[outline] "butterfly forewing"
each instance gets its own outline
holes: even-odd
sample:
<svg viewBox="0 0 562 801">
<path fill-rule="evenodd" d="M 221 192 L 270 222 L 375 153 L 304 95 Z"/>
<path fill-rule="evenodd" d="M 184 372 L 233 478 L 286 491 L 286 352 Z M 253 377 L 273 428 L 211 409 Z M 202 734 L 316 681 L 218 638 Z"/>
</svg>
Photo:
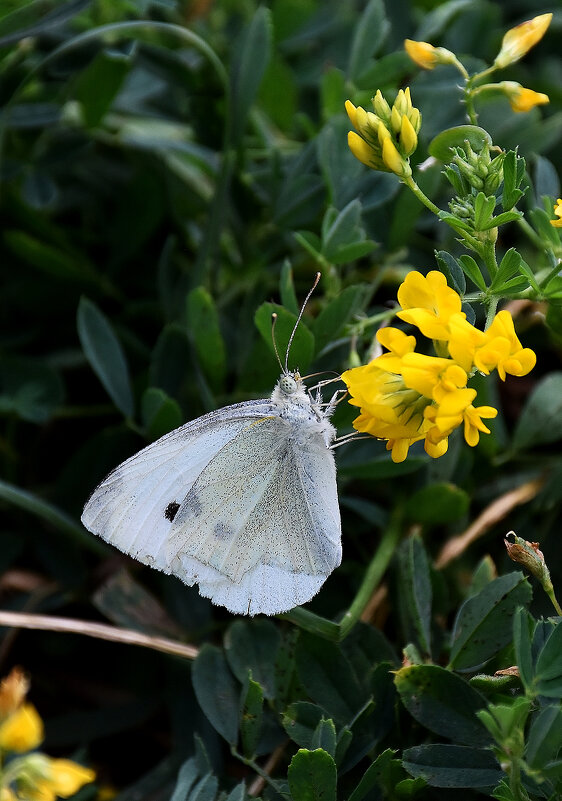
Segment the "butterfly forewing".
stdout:
<svg viewBox="0 0 562 801">
<path fill-rule="evenodd" d="M 179 572 L 176 563 L 185 563 L 184 557 L 190 557 L 212 568 L 234 583 L 239 583 L 247 571 L 255 569 L 258 564 L 270 565 L 291 573 L 327 576 L 340 562 L 339 514 L 337 504 L 325 505 L 327 496 L 335 497 L 335 471 L 332 453 L 319 434 L 309 439 L 305 454 L 294 439 L 293 424 L 279 417 L 271 416 L 256 422 L 241 431 L 214 456 L 196 480 L 174 519 L 167 547 L 173 573 Z M 325 487 L 312 486 L 311 475 L 317 475 L 321 471 Z"/>
<path fill-rule="evenodd" d="M 170 532 L 174 510 L 182 504 L 193 483 L 206 465 L 220 449 L 242 429 L 250 423 L 271 412 L 271 402 L 263 400 L 241 403 L 204 416 L 181 427 L 148 446 L 116 468 L 93 492 L 83 511 L 82 522 L 91 531 L 136 559 L 166 572 L 170 572 L 163 549 Z"/>
</svg>

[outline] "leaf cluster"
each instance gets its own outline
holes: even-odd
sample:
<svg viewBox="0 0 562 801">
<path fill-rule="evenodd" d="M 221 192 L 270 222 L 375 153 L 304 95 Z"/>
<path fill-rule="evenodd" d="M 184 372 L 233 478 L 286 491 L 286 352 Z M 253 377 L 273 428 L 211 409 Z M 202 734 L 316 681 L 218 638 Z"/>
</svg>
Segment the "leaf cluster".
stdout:
<svg viewBox="0 0 562 801">
<path fill-rule="evenodd" d="M 417 160 L 441 134 L 465 123 L 455 73 L 419 74 L 401 48 L 402 35 L 428 39 L 480 61 L 494 55 L 503 30 L 524 12 L 489 2 L 394 3 L 293 0 L 202 3 L 114 0 L 32 0 L 0 8 L 0 256 L 4 280 L 0 340 L 0 605 L 2 609 L 101 622 L 195 645 L 200 653 L 193 663 L 146 649 L 46 631 L 2 630 L 3 675 L 16 662 L 31 674 L 33 700 L 45 718 L 48 753 L 77 754 L 97 767 L 100 788 L 116 787 L 118 800 L 171 798 L 175 801 L 244 801 L 250 797 L 361 801 L 495 797 L 554 800 L 561 791 L 560 626 L 545 596 L 508 562 L 501 543 L 507 528 L 542 546 L 556 587 L 560 587 L 562 285 L 558 267 L 560 235 L 550 224 L 553 199 L 560 197 L 560 95 L 553 66 L 559 53 L 554 35 L 512 73 L 522 84 L 531 69 L 536 88 L 551 95 L 550 107 L 515 117 L 497 95 L 482 101 L 480 124 L 503 151 L 503 188 L 473 194 L 479 234 L 498 226 L 497 271 L 492 275 L 484 240 L 468 254 L 461 240 L 466 232 L 432 216 L 392 175 L 368 172 L 348 152 L 344 100 L 367 101 L 377 88 L 391 96 L 408 82 L 423 116 Z M 517 302 L 517 335 L 538 354 L 538 369 L 525 378 L 500 384 L 477 377 L 479 398 L 500 410 L 476 450 L 452 436 L 448 454 L 435 462 L 414 447 L 406 463 L 393 465 L 381 442 L 362 440 L 336 450 L 344 537 L 344 561 L 309 607 L 280 619 L 236 621 L 189 588 L 117 554 L 79 525 L 80 510 L 92 489 L 113 467 L 152 440 L 210 409 L 270 393 L 279 371 L 271 340 L 271 312 L 277 312 L 276 340 L 282 354 L 317 269 L 324 276 L 296 332 L 289 362 L 303 372 L 340 371 L 372 356 L 375 328 L 395 315 L 396 289 L 410 269 L 435 270 L 436 261 L 477 325 L 483 327 L 483 301 L 501 297 Z M 459 138 L 440 141 L 446 157 L 414 169 L 419 186 L 441 209 L 468 189 L 456 172 L 452 187 L 442 170 Z M 377 585 L 361 607 L 354 603 L 380 542 L 388 544 Z M 357 410 L 341 402 L 333 418 L 340 434 L 348 433 Z M 519 676 L 499 672 L 518 664 Z"/>
</svg>

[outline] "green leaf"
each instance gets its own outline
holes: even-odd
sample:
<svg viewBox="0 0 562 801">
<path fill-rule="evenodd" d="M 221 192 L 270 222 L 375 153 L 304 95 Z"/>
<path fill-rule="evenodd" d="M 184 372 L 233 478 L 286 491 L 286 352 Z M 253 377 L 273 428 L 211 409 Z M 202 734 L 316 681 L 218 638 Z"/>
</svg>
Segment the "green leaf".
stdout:
<svg viewBox="0 0 562 801">
<path fill-rule="evenodd" d="M 483 192 L 479 192 L 476 197 L 474 204 L 474 229 L 477 231 L 487 230 L 488 228 L 493 227 L 491 221 L 496 201 L 494 196 L 486 196 Z"/>
<path fill-rule="evenodd" d="M 537 293 L 541 294 L 541 289 L 538 284 L 533 272 L 527 263 L 522 259 L 521 260 L 519 266 L 519 270 L 522 275 L 528 280 L 529 284 Z"/>
<path fill-rule="evenodd" d="M 86 8 L 89 4 L 89 0 L 70 0 L 60 3 L 55 7 L 46 0 L 34 0 L 34 2 L 28 2 L 22 7 L 16 7 L 22 4 L 14 4 L 14 9 L 11 13 L 7 13 L 8 5 L 5 6 L 6 12 L 0 20 L 0 47 L 5 47 L 29 37 L 38 36 L 54 28 L 61 26 Z"/>
<path fill-rule="evenodd" d="M 448 523 L 452 522 L 461 518 L 467 513 L 470 503 L 470 499 L 467 493 L 455 485 L 445 482 L 439 482 L 427 486 L 417 491 L 408 499 L 405 508 L 408 518 L 417 522 L 430 525 Z"/>
<path fill-rule="evenodd" d="M 171 398 L 161 389 L 154 387 L 149 387 L 144 391 L 141 401 L 141 414 L 142 422 L 147 438 L 151 440 L 155 440 L 179 427 L 183 421 L 182 411 L 177 401 Z"/>
<path fill-rule="evenodd" d="M 80 523 L 65 512 L 31 492 L 27 491 L 7 482 L 0 480 L 0 500 L 12 505 L 38 518 L 75 541 L 79 542 L 81 548 L 85 548 L 102 555 L 106 555 L 108 551 L 107 546 L 97 537 L 91 536 Z"/>
<path fill-rule="evenodd" d="M 513 436 L 512 447 L 516 451 L 539 445 L 556 441 L 562 438 L 562 372 L 552 372 L 544 378 L 535 386 L 524 407 L 516 424 Z"/>
<path fill-rule="evenodd" d="M 520 608 L 515 612 L 513 623 L 513 628 L 514 632 L 513 636 L 516 661 L 518 667 L 521 680 L 527 690 L 532 690 L 534 674 L 534 669 L 531 645 L 531 634 L 529 629 L 529 625 L 532 620 L 529 614 L 524 608 Z"/>
<path fill-rule="evenodd" d="M 492 282 L 492 287 L 500 286 L 506 281 L 515 276 L 519 273 L 519 266 L 521 263 L 521 256 L 514 248 L 510 248 L 505 252 L 504 256 L 499 265 L 498 270 Z"/>
<path fill-rule="evenodd" d="M 170 323 L 163 328 L 154 347 L 151 355 L 148 380 L 151 385 L 163 389 L 169 397 L 179 396 L 181 386 L 185 378 L 190 360 L 190 350 L 186 331 L 184 327 L 176 323 Z"/>
<path fill-rule="evenodd" d="M 356 23 L 352 41 L 347 71 L 347 79 L 353 83 L 358 83 L 360 76 L 371 66 L 371 57 L 377 53 L 388 33 L 390 24 L 386 18 L 384 3 L 380 0 L 370 0 Z"/>
<path fill-rule="evenodd" d="M 448 285 L 456 291 L 459 295 L 464 295 L 466 288 L 466 284 L 462 268 L 454 257 L 446 251 L 435 251 L 435 255 L 440 271 L 446 276 Z"/>
<path fill-rule="evenodd" d="M 562 708 L 556 703 L 551 705 L 543 706 L 534 716 L 526 739 L 525 760 L 533 769 L 540 769 L 556 759 L 562 742 Z"/>
<path fill-rule="evenodd" d="M 437 665 L 413 665 L 399 670 L 395 676 L 395 684 L 404 705 L 416 720 L 431 731 L 465 745 L 484 745 L 489 738 L 487 731 L 475 716 L 476 712 L 486 706 L 486 699 L 461 678 L 450 671 Z"/>
<path fill-rule="evenodd" d="M 211 724 L 222 737 L 232 745 L 236 744 L 238 731 L 239 703 L 240 688 L 231 673 L 221 649 L 206 642 L 201 649 L 193 664 L 192 673 L 193 686 L 198 703 Z"/>
<path fill-rule="evenodd" d="M 299 746 L 312 749 L 313 747 L 312 743 L 316 731 L 321 722 L 324 718 L 321 707 L 306 701 L 296 701 L 289 706 L 285 711 L 282 718 L 282 725 L 289 737 Z"/>
<path fill-rule="evenodd" d="M 319 352 L 329 343 L 335 340 L 340 334 L 343 328 L 361 308 L 366 294 L 366 287 L 358 284 L 347 287 L 322 310 L 314 322 L 313 329 L 317 348 Z"/>
<path fill-rule="evenodd" d="M 336 801 L 336 793 L 337 771 L 335 763 L 332 757 L 322 749 L 310 750 L 300 749 L 291 761 L 288 771 L 288 778 L 292 801 Z"/>
<path fill-rule="evenodd" d="M 337 644 L 301 632 L 297 646 L 296 657 L 297 670 L 299 678 L 312 700 L 319 704 L 326 710 L 327 714 L 337 722 L 345 724 L 349 723 L 362 705 L 365 699 L 348 661 Z"/>
<path fill-rule="evenodd" d="M 511 640 L 512 632 L 511 620 L 518 606 L 529 603 L 532 593 L 531 588 L 524 575 L 520 572 L 516 571 L 496 579 L 484 587 L 481 592 L 465 601 L 458 612 L 453 629 L 450 663 L 450 667 L 458 671 L 474 671 L 486 662 Z"/>
<path fill-rule="evenodd" d="M 210 772 L 202 777 L 194 787 L 186 798 L 186 801 L 214 801 L 216 795 L 218 790 L 218 779 Z"/>
<path fill-rule="evenodd" d="M 131 57 L 114 50 L 103 50 L 98 53 L 91 62 L 78 76 L 74 88 L 74 95 L 77 101 L 81 103 L 83 119 L 87 127 L 95 127 L 100 124 L 120 89 L 132 65 Z"/>
<path fill-rule="evenodd" d="M 198 772 L 196 760 L 192 757 L 183 763 L 178 773 L 177 781 L 172 795 L 169 801 L 185 801 L 189 793 L 198 777 Z"/>
<path fill-rule="evenodd" d="M 454 154 L 451 148 L 458 147 L 463 148 L 467 140 L 475 152 L 481 151 L 485 143 L 492 145 L 492 140 L 488 132 L 482 128 L 472 125 L 460 125 L 441 132 L 431 141 L 428 147 L 429 154 L 435 158 L 446 163 L 450 162 Z"/>
<path fill-rule="evenodd" d="M 5 356 L 0 358 L 0 414 L 14 414 L 23 420 L 38 424 L 46 423 L 53 415 L 64 399 L 64 388 L 59 374 L 46 364 L 21 357 L 11 357 Z"/>
<path fill-rule="evenodd" d="M 507 223 L 515 221 L 521 219 L 523 216 L 522 212 L 514 211 L 509 211 L 498 214 L 500 215 L 491 217 L 486 225 L 482 230 L 486 230 L 491 228 L 498 227 Z"/>
<path fill-rule="evenodd" d="M 562 626 L 560 620 L 552 630 L 542 649 L 539 653 L 536 662 L 536 690 L 539 695 L 547 697 L 562 697 Z"/>
<path fill-rule="evenodd" d="M 320 748 L 325 751 L 333 757 L 335 757 L 336 747 L 337 742 L 334 722 L 330 719 L 322 717 L 312 735 L 311 748 L 313 750 Z"/>
<path fill-rule="evenodd" d="M 471 281 L 481 290 L 485 292 L 487 288 L 486 283 L 478 266 L 474 258 L 466 254 L 464 254 L 459 257 L 459 262 L 464 272 Z"/>
<path fill-rule="evenodd" d="M 300 310 L 294 286 L 293 273 L 291 265 L 289 261 L 285 260 L 281 269 L 280 284 L 279 286 L 281 302 L 284 307 L 290 312 L 298 316 Z"/>
<path fill-rule="evenodd" d="M 270 11 L 264 6 L 259 6 L 237 45 L 234 50 L 235 58 L 232 68 L 231 92 L 232 104 L 229 112 L 232 128 L 232 139 L 235 144 L 239 143 L 244 132 L 250 108 L 254 102 L 271 56 L 272 32 Z"/>
<path fill-rule="evenodd" d="M 78 333 L 83 350 L 92 368 L 117 407 L 127 419 L 134 415 L 134 401 L 129 376 L 128 366 L 121 346 L 108 320 L 93 302 L 84 297 L 80 301 L 78 309 L 77 322 Z"/>
<path fill-rule="evenodd" d="M 188 295 L 186 309 L 188 330 L 197 354 L 198 361 L 207 380 L 214 391 L 220 391 L 224 384 L 226 369 L 226 354 L 224 342 L 220 329 L 217 310 L 213 298 L 205 288 L 201 286 L 192 290 Z"/>
<path fill-rule="evenodd" d="M 264 341 L 270 348 L 274 356 L 272 333 L 272 315 L 275 311 L 277 315 L 275 335 L 282 361 L 291 333 L 294 328 L 297 318 L 281 306 L 267 302 L 259 307 L 255 314 L 255 323 Z M 312 360 L 315 350 L 315 343 L 314 336 L 302 321 L 296 331 L 291 347 L 291 351 L 289 355 L 289 369 L 296 369 L 305 370 Z"/>
<path fill-rule="evenodd" d="M 524 160 L 518 157 L 515 151 L 511 150 L 506 155 L 503 162 L 503 172 L 504 180 L 502 198 L 502 206 L 505 211 L 508 211 L 514 207 L 523 194 L 518 188 L 522 179 L 522 172 L 519 166 L 522 163 L 524 171 Z"/>
<path fill-rule="evenodd" d="M 417 641 L 425 654 L 431 654 L 431 617 L 432 591 L 428 559 L 422 542 L 419 536 L 412 536 L 404 544 L 400 552 L 400 570 L 401 602 L 404 606 L 404 614 L 408 624 L 408 629 L 411 626 L 415 632 Z"/>
<path fill-rule="evenodd" d="M 243 752 L 246 757 L 250 758 L 255 755 L 261 731 L 264 695 L 260 684 L 252 679 L 250 671 L 245 682 L 241 697 L 240 716 L 240 730 Z"/>
<path fill-rule="evenodd" d="M 407 771 L 414 776 L 423 778 L 430 786 L 452 788 L 482 788 L 495 786 L 500 780 L 503 774 L 491 751 L 464 746 L 443 744 L 431 744 L 405 749 L 403 753 L 403 764 Z"/>
<path fill-rule="evenodd" d="M 365 239 L 365 232 L 361 221 L 362 208 L 359 200 L 355 199 L 339 212 L 334 209 L 328 209 L 322 224 L 322 254 L 328 262 L 336 264 L 344 263 L 367 254 L 375 247 L 374 243 Z"/>
<path fill-rule="evenodd" d="M 275 697 L 275 668 L 278 652 L 281 646 L 281 638 L 277 627 L 268 619 L 258 619 L 250 621 L 236 620 L 228 629 L 225 635 L 224 642 L 225 654 L 232 672 L 240 682 L 244 682 L 249 671 L 262 688 L 265 697 L 271 699 Z"/>
</svg>

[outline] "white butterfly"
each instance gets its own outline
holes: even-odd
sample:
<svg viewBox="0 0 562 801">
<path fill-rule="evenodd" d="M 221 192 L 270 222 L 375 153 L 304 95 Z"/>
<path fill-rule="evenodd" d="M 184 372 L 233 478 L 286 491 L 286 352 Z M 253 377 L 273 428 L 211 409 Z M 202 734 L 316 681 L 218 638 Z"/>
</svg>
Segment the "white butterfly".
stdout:
<svg viewBox="0 0 562 801">
<path fill-rule="evenodd" d="M 95 489 L 84 509 L 81 522 L 92 532 L 143 563 L 177 577 L 190 586 L 198 582 L 201 595 L 237 614 L 279 614 L 310 600 L 341 561 L 341 529 L 334 457 L 330 446 L 337 432 L 328 420 L 334 406 L 323 407 L 319 393 L 313 398 L 299 375 L 284 369 L 270 399 L 254 400 L 228 406 L 205 415 L 169 433 L 120 465 Z"/>
</svg>

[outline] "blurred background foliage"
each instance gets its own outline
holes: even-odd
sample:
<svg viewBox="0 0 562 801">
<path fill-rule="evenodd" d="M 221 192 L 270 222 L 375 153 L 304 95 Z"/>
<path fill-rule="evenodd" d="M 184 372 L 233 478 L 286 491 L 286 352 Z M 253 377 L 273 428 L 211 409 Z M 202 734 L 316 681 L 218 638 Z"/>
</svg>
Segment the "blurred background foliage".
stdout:
<svg viewBox="0 0 562 801">
<path fill-rule="evenodd" d="M 345 559 L 309 608 L 330 619 L 347 609 L 390 518 L 399 509 L 401 531 L 418 534 L 401 545 L 370 616 L 340 646 L 280 621 L 236 621 L 178 581 L 131 562 L 84 531 L 77 520 L 94 485 L 115 465 L 168 430 L 213 408 L 270 393 L 279 371 L 270 342 L 271 303 L 281 305 L 278 337 L 283 351 L 296 312 L 318 269 L 324 273 L 291 352 L 291 366 L 309 371 L 345 369 L 357 320 L 387 309 L 409 269 L 435 269 L 434 250 L 459 251 L 452 231 L 436 221 L 393 175 L 367 171 L 348 151 L 344 100 L 365 105 L 376 89 L 392 94 L 407 84 L 424 118 L 414 162 L 425 160 L 427 144 L 440 130 L 465 122 L 453 68 L 421 73 L 402 50 L 405 37 L 447 46 L 475 71 L 495 57 L 505 29 L 544 11 L 555 10 L 551 29 L 540 45 L 501 76 L 550 95 L 550 105 L 518 115 L 497 95 L 479 101 L 480 123 L 504 149 L 517 147 L 528 163 L 528 190 L 519 207 L 530 213 L 560 196 L 562 117 L 561 12 L 536 0 L 345 2 L 338 0 L 216 0 L 4 0 L 0 8 L 0 103 L 2 323 L 0 346 L 1 602 L 4 609 L 107 621 L 203 646 L 192 680 L 190 663 L 152 651 L 70 635 L 2 629 L 1 674 L 17 662 L 32 674 L 32 697 L 45 717 L 49 753 L 74 754 L 97 768 L 100 784 L 116 788 L 119 800 L 169 798 L 182 762 L 175 798 L 215 799 L 219 786 L 240 800 L 257 775 L 224 745 L 236 743 L 246 757 L 276 755 L 272 773 L 283 778 L 297 746 L 324 749 L 302 775 L 329 777 L 337 764 L 341 798 L 448 798 L 451 789 L 424 788 L 415 766 L 419 745 L 451 739 L 459 749 L 487 744 L 488 733 L 472 713 L 503 689 L 470 689 L 466 730 L 439 724 L 415 710 L 413 685 L 395 687 L 391 673 L 406 646 L 451 678 L 448 699 L 459 697 L 458 674 L 449 670 L 451 631 L 459 605 L 502 576 L 508 606 L 490 622 L 496 636 L 487 654 L 455 651 L 460 673 L 515 665 L 510 621 L 517 605 L 530 603 L 530 590 L 505 556 L 502 539 L 509 527 L 526 540 L 538 540 L 560 587 L 560 376 L 561 310 L 530 304 L 514 307 L 521 341 L 538 353 L 537 367 L 529 376 L 482 389 L 501 412 L 475 450 L 452 438 L 448 454 L 435 462 L 416 449 L 404 464 L 393 464 L 381 443 L 366 440 L 337 450 Z M 484 528 L 483 536 L 442 569 L 432 567 L 446 541 L 463 532 L 493 500 L 538 478 L 542 489 Z M 488 750 L 478 777 L 453 786 L 459 800 L 488 793 L 502 775 Z M 415 175 L 426 194 L 445 209 L 449 191 L 438 163 Z M 542 258 L 513 224 L 502 228 L 500 250 L 516 246 L 530 265 Z M 237 734 L 239 693 L 260 722 Z M 536 733 L 533 753 L 537 767 L 556 758 Z M 355 411 L 340 404 L 335 420 L 340 434 L 349 431 Z M 553 612 L 539 589 L 530 605 L 535 618 Z M 298 761 L 288 779 L 294 799 L 304 798 Z M 409 775 L 387 749 L 410 749 Z M 379 765 L 360 793 L 357 784 L 370 763 Z M 423 674 L 424 687 L 447 680 Z M 96 788 L 86 787 L 79 797 L 95 798 Z"/>
</svg>

